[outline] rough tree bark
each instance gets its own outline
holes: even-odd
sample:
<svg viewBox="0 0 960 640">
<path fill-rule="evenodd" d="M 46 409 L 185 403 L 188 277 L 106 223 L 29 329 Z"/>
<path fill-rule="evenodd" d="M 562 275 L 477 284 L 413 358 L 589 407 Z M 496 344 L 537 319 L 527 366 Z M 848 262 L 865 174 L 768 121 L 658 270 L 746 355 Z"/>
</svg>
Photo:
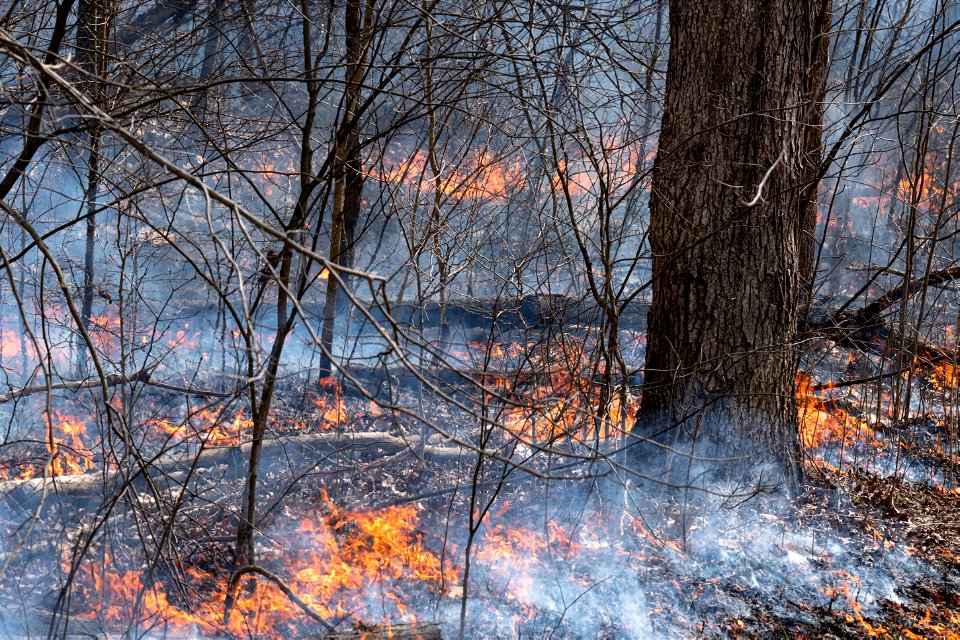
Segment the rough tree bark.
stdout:
<svg viewBox="0 0 960 640">
<path fill-rule="evenodd" d="M 831 0 L 739 0 L 728 2 L 669 1 L 670 45 L 664 113 L 650 200 L 653 279 L 644 391 L 634 434 L 647 440 L 633 447 L 635 469 L 675 485 L 727 492 L 777 486 L 796 488 L 801 478 L 795 384 L 799 355 L 795 345 L 798 317 L 809 300 L 813 271 L 816 177 L 821 149 L 822 110 Z"/>
</svg>

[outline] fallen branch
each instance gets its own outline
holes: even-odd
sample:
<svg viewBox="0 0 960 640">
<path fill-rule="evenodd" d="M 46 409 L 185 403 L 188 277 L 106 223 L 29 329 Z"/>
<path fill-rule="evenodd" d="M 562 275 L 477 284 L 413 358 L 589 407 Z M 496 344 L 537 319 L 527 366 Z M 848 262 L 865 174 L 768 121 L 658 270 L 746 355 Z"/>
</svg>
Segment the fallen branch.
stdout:
<svg viewBox="0 0 960 640">
<path fill-rule="evenodd" d="M 88 388 L 101 387 L 101 382 L 98 378 L 79 381 L 66 381 L 33 385 L 14 390 L 0 396 L 0 403 L 5 403 L 22 397 L 54 390 L 68 390 L 73 391 Z M 128 376 L 114 374 L 106 376 L 106 385 L 110 387 L 133 382 L 148 382 L 156 365 L 142 369 Z"/>
<path fill-rule="evenodd" d="M 278 460 L 288 456 L 302 460 L 304 464 L 319 462 L 328 454 L 367 448 L 387 455 L 411 449 L 415 444 L 392 434 L 383 432 L 363 432 L 359 433 L 323 433 L 264 440 L 262 449 L 265 459 Z M 119 471 L 75 475 L 0 481 L 0 496 L 22 504 L 47 491 L 60 497 L 80 498 L 85 497 L 102 497 L 104 489 L 116 485 L 123 480 Z M 186 473 L 196 463 L 195 478 L 204 469 L 226 465 L 239 468 L 248 457 L 251 443 L 247 442 L 242 445 L 210 448 L 198 453 L 167 454 L 149 462 L 148 467 L 152 478 L 176 479 L 177 475 Z M 421 452 L 425 458 L 454 462 L 462 456 L 460 448 L 452 446 L 424 445 Z M 135 477 L 135 481 L 143 481 L 143 478 Z"/>
<path fill-rule="evenodd" d="M 106 377 L 106 385 L 110 387 L 138 382 L 164 390 L 192 395 L 222 398 L 233 397 L 237 394 L 213 391 L 180 386 L 153 380 L 151 376 L 157 365 L 153 365 L 127 376 L 119 374 L 111 374 Z M 0 404 L 31 395 L 50 391 L 63 390 L 74 391 L 89 388 L 100 388 L 100 380 L 95 378 L 87 380 L 70 380 L 53 383 L 33 385 L 14 390 L 0 396 Z"/>
<path fill-rule="evenodd" d="M 895 303 L 919 291 L 931 286 L 938 286 L 945 283 L 960 279 L 960 264 L 951 267 L 929 273 L 909 281 L 905 281 L 896 287 L 867 305 L 850 316 L 848 322 L 854 325 L 869 326 L 876 323 L 883 312 Z"/>
<path fill-rule="evenodd" d="M 236 396 L 236 393 L 222 392 L 175 385 L 150 379 L 140 381 L 149 386 L 169 391 L 190 395 L 219 398 L 232 398 Z"/>
<path fill-rule="evenodd" d="M 811 391 L 821 391 L 842 388 L 875 382 L 898 375 L 906 371 L 903 368 L 898 370 L 887 372 L 866 377 L 848 380 L 835 381 L 814 385 Z"/>
<path fill-rule="evenodd" d="M 928 287 L 940 286 L 953 281 L 960 280 L 960 265 L 955 265 L 950 267 L 932 272 L 908 281 L 904 280 L 901 284 L 862 307 L 851 311 L 848 308 L 856 296 L 838 309 L 821 309 L 819 314 L 812 314 L 801 323 L 801 329 L 847 344 L 862 345 L 869 342 L 879 335 L 889 335 L 890 331 L 883 321 L 882 314 L 894 304 Z"/>
</svg>

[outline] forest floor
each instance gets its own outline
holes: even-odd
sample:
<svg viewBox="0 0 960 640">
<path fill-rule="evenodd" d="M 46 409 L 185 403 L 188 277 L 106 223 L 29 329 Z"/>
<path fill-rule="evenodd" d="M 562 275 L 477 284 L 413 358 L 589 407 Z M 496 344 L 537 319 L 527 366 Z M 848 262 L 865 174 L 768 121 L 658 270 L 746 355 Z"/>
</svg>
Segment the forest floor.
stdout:
<svg viewBox="0 0 960 640">
<path fill-rule="evenodd" d="M 561 455 L 535 455 L 534 443 L 501 442 L 502 460 L 461 452 L 437 432 L 421 440 L 422 422 L 292 376 L 280 389 L 270 436 L 278 440 L 336 433 L 342 446 L 286 447 L 264 469 L 258 562 L 301 601 L 297 604 L 269 578 L 241 582 L 230 617 L 224 620 L 237 510 L 243 490 L 242 468 L 216 452 L 236 450 L 245 429 L 242 407 L 202 420 L 197 432 L 219 428 L 211 459 L 189 476 L 176 469 L 159 480 L 152 495 L 144 486 L 122 496 L 99 535 L 89 538 L 104 514 L 103 490 L 87 495 L 51 492 L 35 525 L 35 500 L 8 481 L 3 490 L 4 568 L 0 622 L 10 637 L 47 632 L 55 611 L 70 617 L 60 635 L 143 633 L 150 637 L 323 637 L 318 617 L 349 631 L 378 623 L 439 622 L 444 637 L 457 637 L 462 618 L 469 638 L 679 637 L 960 638 L 960 493 L 953 478 L 955 436 L 943 411 L 957 380 L 935 369 L 916 374 L 913 419 L 898 424 L 886 406 L 897 382 L 820 389 L 816 386 L 876 367 L 876 357 L 824 343 L 808 362 L 810 376 L 801 382 L 802 433 L 806 447 L 806 489 L 798 501 L 761 500 L 730 510 L 662 502 L 640 489 L 627 498 L 592 464 L 573 464 Z M 448 428 L 450 435 L 472 443 L 484 436 L 475 419 L 448 404 L 406 393 L 402 406 Z M 44 456 L 43 442 L 4 449 L 13 476 Z M 146 443 L 163 424 L 165 437 L 188 439 L 183 429 L 196 421 L 156 417 L 142 435 Z M 569 454 L 584 453 L 586 434 L 552 413 L 569 435 Z M 499 413 L 495 419 L 536 430 L 528 417 Z M 350 444 L 357 434 L 386 434 L 383 443 Z M 170 407 L 169 397 L 158 391 L 148 405 Z M 59 588 L 68 578 L 75 584 L 68 601 Z"/>
</svg>

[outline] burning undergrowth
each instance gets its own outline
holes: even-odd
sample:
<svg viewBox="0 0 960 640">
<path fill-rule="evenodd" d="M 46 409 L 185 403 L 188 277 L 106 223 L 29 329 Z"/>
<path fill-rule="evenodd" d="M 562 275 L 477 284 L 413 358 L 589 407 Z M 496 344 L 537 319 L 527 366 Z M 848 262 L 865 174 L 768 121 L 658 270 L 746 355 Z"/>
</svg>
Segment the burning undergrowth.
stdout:
<svg viewBox="0 0 960 640">
<path fill-rule="evenodd" d="M 483 421 L 438 401 L 429 413 L 450 430 L 438 435 L 403 411 L 421 400 L 407 391 L 378 406 L 329 380 L 288 379 L 280 389 L 268 432 L 270 447 L 257 548 L 259 569 L 234 580 L 233 544 L 243 487 L 241 469 L 252 418 L 244 405 L 207 400 L 179 405 L 157 390 L 138 420 L 140 444 L 149 443 L 163 472 L 147 484 L 109 451 L 102 420 L 64 412 L 40 418 L 58 443 L 36 442 L 34 458 L 15 458 L 4 491 L 4 590 L 22 604 L 6 603 L 3 623 L 8 634 L 54 631 L 116 636 L 288 638 L 322 634 L 326 623 L 345 630 L 375 623 L 442 622 L 444 637 L 515 637 L 826 637 L 952 637 L 959 625 L 960 525 L 953 524 L 960 500 L 945 472 L 949 452 L 935 447 L 948 425 L 931 418 L 899 426 L 891 420 L 871 420 L 847 387 L 824 388 L 827 374 L 850 354 L 835 348 L 799 381 L 800 407 L 809 481 L 807 492 L 794 504 L 766 495 L 733 509 L 705 500 L 679 506 L 655 492 L 636 489 L 626 495 L 606 478 L 602 459 L 574 465 L 569 456 L 620 446 L 636 404 L 631 389 L 604 396 L 597 384 L 604 371 L 582 366 L 582 342 L 549 350 L 508 344 L 483 355 L 483 393 L 465 391 L 461 397 L 487 409 Z M 59 478 L 35 512 L 44 474 Z M 944 393 L 928 377 L 929 393 Z M 61 458 L 81 468 L 53 466 Z M 454 446 L 450 438 L 482 450 Z"/>
<path fill-rule="evenodd" d="M 652 528 L 616 509 L 607 509 L 595 499 L 583 502 L 557 489 L 555 508 L 542 509 L 542 495 L 517 486 L 511 494 L 478 530 L 470 582 L 467 586 L 468 637 L 665 637 L 714 636 L 738 630 L 748 636 L 779 626 L 798 634 L 827 629 L 850 637 L 893 629 L 887 614 L 910 599 L 900 586 L 921 585 L 932 576 L 904 545 L 897 545 L 873 528 L 853 530 L 809 506 L 785 520 L 774 504 L 770 514 L 753 508 L 719 517 L 688 513 L 685 546 L 671 537 L 675 532 Z M 454 636 L 463 595 L 463 540 L 443 539 L 444 532 L 463 530 L 465 523 L 436 517 L 448 506 L 447 501 L 422 501 L 367 511 L 344 511 L 324 496 L 324 502 L 306 510 L 300 497 L 296 514 L 285 508 L 265 526 L 261 562 L 314 611 L 330 622 L 443 620 Z M 118 628 L 130 622 L 130 612 L 139 609 L 139 630 L 170 637 L 225 635 L 244 637 L 294 637 L 315 628 L 316 623 L 268 580 L 241 589 L 228 624 L 222 621 L 227 579 L 199 557 L 182 558 L 182 580 L 158 570 L 146 584 L 143 569 L 121 569 L 106 551 L 79 573 L 73 607 L 77 624 L 96 623 L 100 629 Z"/>
<path fill-rule="evenodd" d="M 860 470 L 931 486 L 951 488 L 956 486 L 957 451 L 953 450 L 956 430 L 955 419 L 949 410 L 958 387 L 951 363 L 917 361 L 908 366 L 885 362 L 881 354 L 843 349 L 828 341 L 818 345 L 808 356 L 809 371 L 801 371 L 797 378 L 801 437 L 809 464 L 839 472 Z"/>
</svg>

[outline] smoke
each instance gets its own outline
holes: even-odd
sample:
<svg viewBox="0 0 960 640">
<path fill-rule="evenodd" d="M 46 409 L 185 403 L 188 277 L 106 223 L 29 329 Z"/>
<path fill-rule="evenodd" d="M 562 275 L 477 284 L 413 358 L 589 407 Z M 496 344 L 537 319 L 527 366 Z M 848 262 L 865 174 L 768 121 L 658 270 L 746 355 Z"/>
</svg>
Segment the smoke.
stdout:
<svg viewBox="0 0 960 640">
<path fill-rule="evenodd" d="M 445 638 L 459 637 L 461 597 L 467 593 L 466 637 L 576 637 L 667 638 L 726 634 L 740 625 L 763 624 L 762 628 L 815 629 L 825 615 L 864 631 L 892 605 L 904 599 L 903 589 L 929 575 L 901 542 L 869 526 L 869 517 L 840 489 L 815 488 L 799 503 L 778 494 L 762 494 L 736 505 L 727 498 L 737 487 L 718 487 L 720 495 L 693 492 L 685 503 L 648 487 L 634 487 L 613 499 L 609 491 L 587 489 L 591 482 L 543 483 L 527 479 L 507 485 L 482 521 L 470 548 L 471 570 L 467 585 L 462 581 L 467 551 L 467 488 L 456 496 L 363 511 L 350 510 L 330 497 L 318 500 L 302 487 L 280 503 L 260 529 L 259 561 L 285 581 L 300 598 L 342 629 L 357 623 L 442 622 Z M 190 602 L 178 601 L 171 577 L 155 573 L 159 589 L 185 621 L 191 611 L 216 623 L 222 615 L 223 576 L 189 582 Z M 39 607 L 63 578 L 37 576 L 39 566 L 56 566 L 72 545 L 65 539 L 59 555 L 51 550 L 33 552 L 22 594 L 24 607 Z M 279 611 L 272 634 L 312 628 L 312 622 L 272 586 L 261 580 L 247 603 Z M 74 597 L 74 614 L 96 614 L 132 623 L 133 609 L 120 606 L 107 613 L 108 600 L 84 600 L 80 593 Z M 157 638 L 229 637 L 214 627 L 186 624 L 150 632 Z M 124 565 L 100 566 L 96 550 L 88 560 L 121 584 L 129 579 Z M 158 619 L 161 599 L 146 597 L 142 610 Z M 20 513 L 3 521 L 14 526 L 29 519 Z M 370 490 L 365 490 L 354 504 L 369 504 Z M 268 467 L 270 476 L 283 470 L 277 462 Z M 124 561 L 135 568 L 143 567 L 131 556 Z M 248 619 L 270 621 L 263 612 Z M 195 572 L 207 566 L 193 558 Z M 381 474 L 377 480 L 386 486 L 390 478 Z"/>
<path fill-rule="evenodd" d="M 925 578 L 928 570 L 903 546 L 869 531 L 837 528 L 828 513 L 805 513 L 780 496 L 766 495 L 732 509 L 721 497 L 703 497 L 687 505 L 657 505 L 646 495 L 634 495 L 634 502 L 659 511 L 631 514 L 597 500 L 585 501 L 581 491 L 571 491 L 559 500 L 567 506 L 550 519 L 542 550 L 528 538 L 537 531 L 519 507 L 488 523 L 477 550 L 478 568 L 470 585 L 467 637 L 592 637 L 667 638 L 694 635 L 706 628 L 708 636 L 724 631 L 725 625 L 765 616 L 791 629 L 814 622 L 815 612 L 833 614 L 862 630 L 891 603 L 901 603 L 898 587 Z M 484 546 L 498 541 L 490 532 L 517 531 L 513 555 L 484 552 Z M 457 626 L 458 608 L 449 605 L 441 608 L 444 620 Z M 845 511 L 856 508 L 838 492 L 831 507 Z M 648 530 L 643 522 L 658 522 Z"/>
</svg>

